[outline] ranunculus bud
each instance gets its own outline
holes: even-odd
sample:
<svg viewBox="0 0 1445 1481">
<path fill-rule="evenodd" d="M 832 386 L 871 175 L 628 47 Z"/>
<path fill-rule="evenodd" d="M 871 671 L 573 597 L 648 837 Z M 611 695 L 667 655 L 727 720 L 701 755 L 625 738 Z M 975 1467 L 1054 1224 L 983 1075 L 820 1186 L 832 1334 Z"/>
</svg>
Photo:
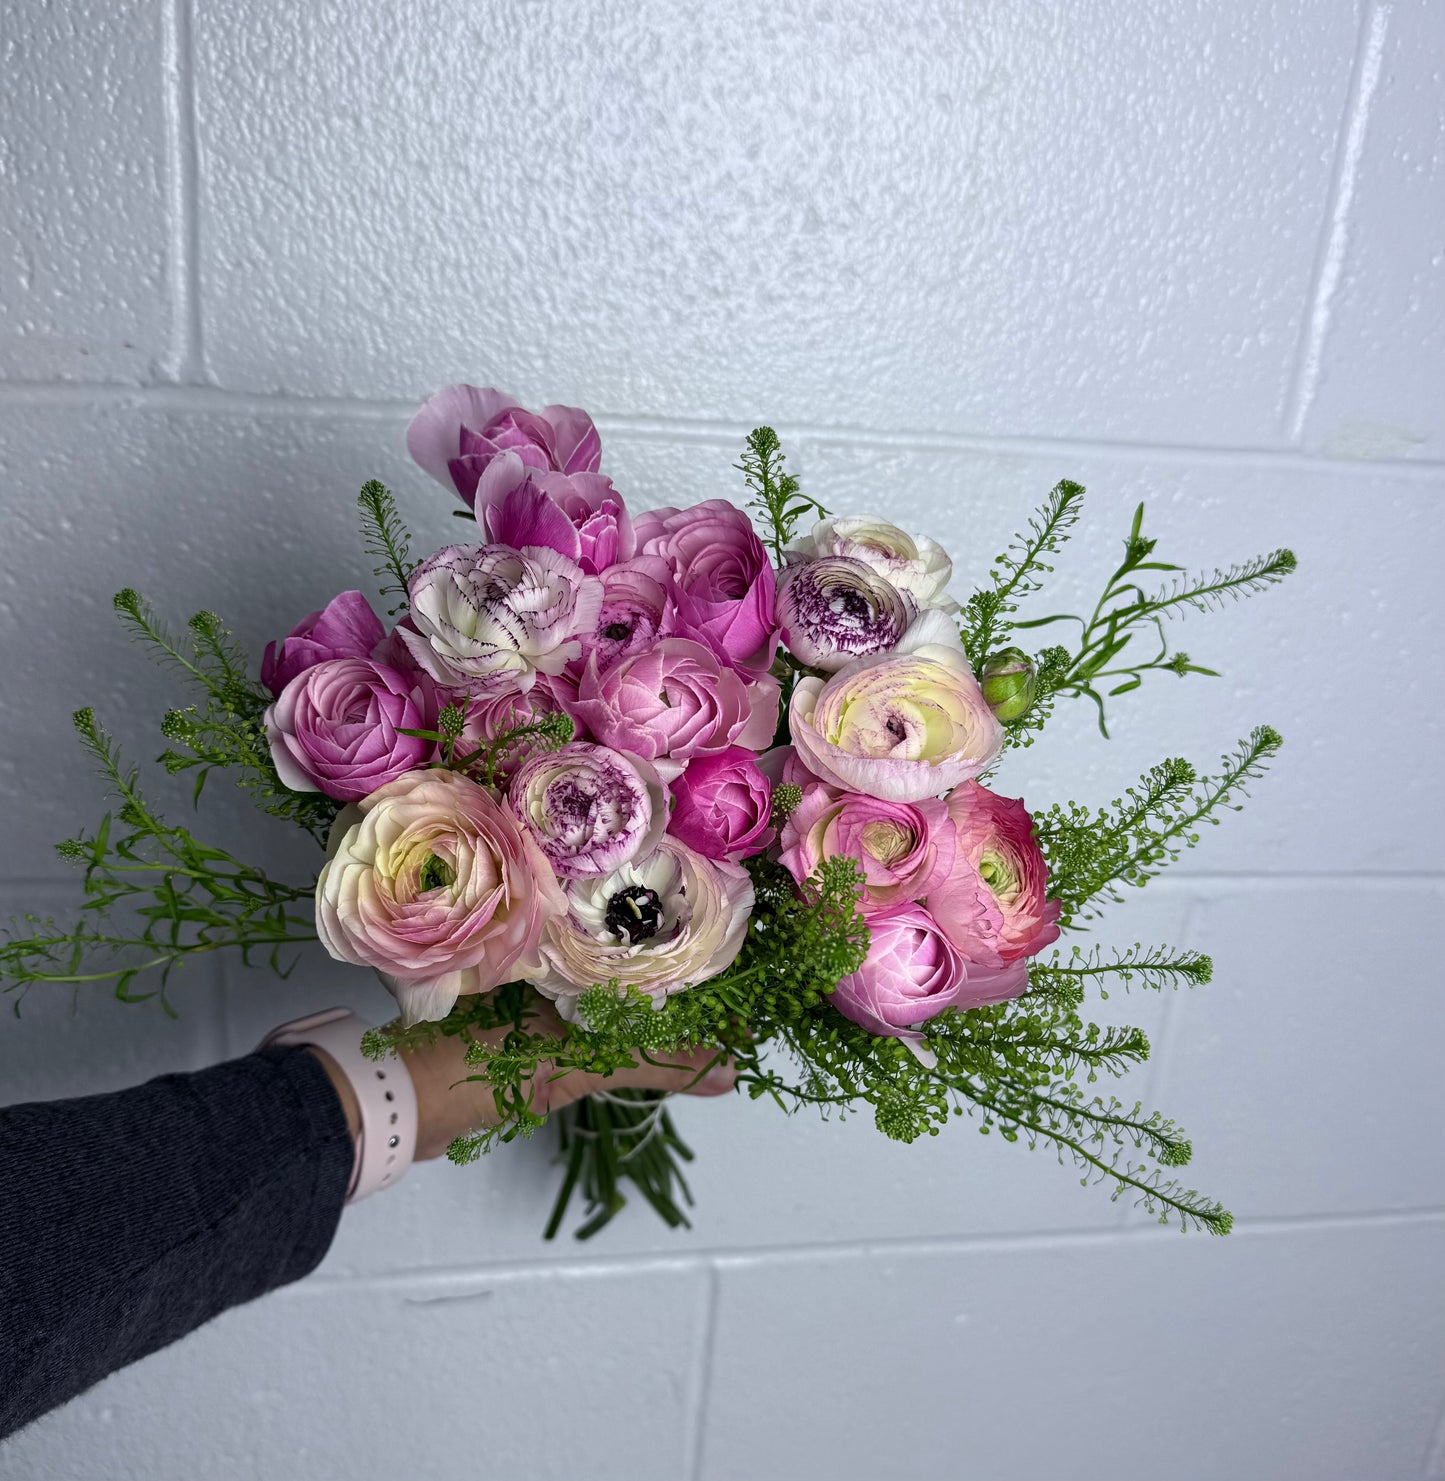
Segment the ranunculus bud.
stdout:
<svg viewBox="0 0 1445 1481">
<path fill-rule="evenodd" d="M 981 686 L 985 700 L 998 720 L 1005 725 L 1021 718 L 1032 706 L 1036 697 L 1037 677 L 1035 665 L 1028 655 L 1016 647 L 1009 647 L 998 652 L 988 659 L 983 668 Z"/>
</svg>

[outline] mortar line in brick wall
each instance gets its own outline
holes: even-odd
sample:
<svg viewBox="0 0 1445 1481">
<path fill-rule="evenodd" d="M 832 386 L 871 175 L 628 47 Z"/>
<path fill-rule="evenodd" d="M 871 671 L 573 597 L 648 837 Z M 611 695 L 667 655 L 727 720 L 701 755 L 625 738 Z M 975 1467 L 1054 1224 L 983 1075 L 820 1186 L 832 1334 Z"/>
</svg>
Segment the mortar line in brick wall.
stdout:
<svg viewBox="0 0 1445 1481">
<path fill-rule="evenodd" d="M 192 0 L 168 0 L 163 12 L 165 85 L 164 96 L 167 153 L 169 236 L 168 283 L 171 309 L 170 348 L 163 371 L 176 383 L 195 383 L 205 378 L 200 306 L 199 239 L 199 165 L 192 43 Z"/>
<path fill-rule="evenodd" d="M 540 1279 L 599 1279 L 638 1274 L 684 1274 L 771 1265 L 806 1264 L 916 1255 L 949 1257 L 974 1253 L 1065 1250 L 1180 1239 L 1178 1228 L 1164 1228 L 1152 1223 L 1141 1226 L 946 1236 L 926 1236 L 702 1249 L 672 1256 L 654 1251 L 576 1259 L 560 1258 L 512 1259 L 489 1264 L 408 1269 L 340 1275 L 319 1273 L 278 1293 L 302 1298 L 342 1290 L 363 1290 L 381 1293 L 439 1292 L 459 1283 L 474 1288 L 457 1294 L 456 1300 L 477 1295 L 479 1282 L 519 1283 Z M 1295 1234 L 1445 1224 L 1445 1207 L 1326 1214 L 1303 1214 L 1237 1220 L 1230 1238 L 1281 1237 Z"/>
<path fill-rule="evenodd" d="M 706 1424 L 711 1390 L 720 1281 L 715 1266 L 708 1264 L 703 1269 L 703 1288 L 696 1343 L 691 1367 L 684 1441 L 684 1481 L 701 1481 Z"/>
<path fill-rule="evenodd" d="M 1433 1432 L 1424 1457 L 1422 1469 L 1422 1481 L 1445 1481 L 1445 1400 L 1441 1406 Z"/>
<path fill-rule="evenodd" d="M 1032 435 L 955 433 L 924 430 L 894 431 L 781 421 L 776 424 L 785 441 L 904 452 L 960 452 L 989 456 L 1057 459 L 1062 466 L 1088 459 L 1107 458 L 1129 463 L 1163 462 L 1237 469 L 1372 476 L 1386 474 L 1434 484 L 1445 474 L 1445 460 L 1420 458 L 1342 458 L 1304 452 L 1291 446 L 1223 446 L 1094 438 L 1056 438 Z M 274 416 L 398 424 L 410 419 L 419 404 L 416 400 L 253 393 L 200 384 L 133 385 L 0 380 L 0 406 L 89 405 L 100 408 L 239 416 Z M 747 423 L 600 413 L 594 417 L 601 431 L 644 439 L 736 448 Z"/>
<path fill-rule="evenodd" d="M 1319 384 L 1325 345 L 1344 268 L 1353 206 L 1373 101 L 1377 90 L 1391 12 L 1390 4 L 1370 3 L 1363 13 L 1333 165 L 1325 213 L 1320 227 L 1305 314 L 1302 323 L 1282 429 L 1290 444 L 1298 446 Z"/>
</svg>

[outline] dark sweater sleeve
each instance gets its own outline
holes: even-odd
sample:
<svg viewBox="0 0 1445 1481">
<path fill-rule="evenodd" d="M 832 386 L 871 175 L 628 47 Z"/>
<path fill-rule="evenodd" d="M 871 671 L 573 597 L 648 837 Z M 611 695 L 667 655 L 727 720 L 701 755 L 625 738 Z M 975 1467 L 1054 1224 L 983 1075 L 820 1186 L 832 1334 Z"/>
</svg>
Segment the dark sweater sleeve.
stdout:
<svg viewBox="0 0 1445 1481">
<path fill-rule="evenodd" d="M 0 1109 L 0 1437 L 10 1433 L 116 1370 L 173 1341 L 221 1312 L 310 1273 L 322 1259 L 334 1235 L 350 1179 L 354 1152 L 340 1099 L 319 1060 L 302 1048 L 270 1049 L 194 1073 L 170 1075 L 118 1093 Z"/>
</svg>

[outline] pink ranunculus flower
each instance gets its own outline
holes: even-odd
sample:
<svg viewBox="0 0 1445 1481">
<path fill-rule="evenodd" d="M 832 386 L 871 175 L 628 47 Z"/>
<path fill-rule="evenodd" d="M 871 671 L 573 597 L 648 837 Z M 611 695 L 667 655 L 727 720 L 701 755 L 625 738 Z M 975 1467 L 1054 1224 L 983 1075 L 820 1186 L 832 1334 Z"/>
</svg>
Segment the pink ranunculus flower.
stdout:
<svg viewBox="0 0 1445 1481">
<path fill-rule="evenodd" d="M 518 768 L 507 786 L 508 806 L 529 831 L 560 880 L 610 874 L 633 858 L 649 854 L 666 827 L 668 795 L 655 770 L 647 761 L 595 744 L 574 741 L 555 750 L 536 754 Z"/>
<path fill-rule="evenodd" d="M 662 557 L 671 567 L 677 587 L 677 607 L 683 626 L 694 628 L 731 663 L 755 671 L 766 671 L 776 653 L 778 637 L 775 608 L 776 574 L 746 512 L 725 501 L 712 499 L 683 510 L 668 508 L 638 514 L 636 524 L 640 553 Z"/>
<path fill-rule="evenodd" d="M 815 782 L 804 787 L 803 800 L 783 824 L 781 862 L 801 885 L 810 878 L 825 859 L 842 855 L 860 861 L 865 881 L 859 905 L 867 913 L 922 899 L 951 871 L 955 849 L 955 830 L 944 801 L 932 798 L 910 803 L 894 802 L 862 794 L 845 792 Z"/>
<path fill-rule="evenodd" d="M 737 862 L 769 848 L 776 834 L 769 824 L 771 808 L 771 788 L 752 751 L 734 746 L 712 756 L 696 758 L 671 786 L 673 805 L 667 831 L 706 857 Z"/>
<path fill-rule="evenodd" d="M 968 964 L 926 909 L 915 903 L 904 903 L 869 916 L 870 943 L 867 957 L 858 971 L 842 979 L 828 1000 L 845 1016 L 877 1036 L 901 1038 L 922 1057 L 920 1025 L 956 1004 L 969 976 Z"/>
<path fill-rule="evenodd" d="M 946 878 L 928 891 L 927 906 L 960 951 L 974 963 L 965 1006 L 976 1006 L 1016 996 L 1027 986 L 1027 960 L 1059 938 L 1060 903 L 1047 898 L 1048 869 L 1034 833 L 1033 821 L 1021 800 L 1002 797 L 974 782 L 965 782 L 948 797 L 947 810 L 955 828 L 956 848 L 953 865 Z"/>
<path fill-rule="evenodd" d="M 602 670 L 595 651 L 588 660 L 573 695 L 560 693 L 564 709 L 599 743 L 649 759 L 665 781 L 675 780 L 693 758 L 718 754 L 734 744 L 757 750 L 771 739 L 777 715 L 777 694 L 774 688 L 770 715 L 766 689 L 748 687 L 739 674 L 724 664 L 709 647 L 686 638 L 667 638 Z"/>
<path fill-rule="evenodd" d="M 473 693 L 441 691 L 439 695 L 440 704 L 451 702 L 466 709 L 463 729 L 454 746 L 454 757 L 466 757 L 500 740 L 505 734 L 559 712 L 561 708 L 552 691 L 553 680 L 548 675 L 539 675 L 536 683 L 526 692 L 481 690 Z M 501 755 L 496 780 L 503 787 L 511 775 L 538 750 L 538 739 L 523 737 Z M 441 759 L 440 745 L 435 759 Z"/>
<path fill-rule="evenodd" d="M 558 405 L 548 406 L 535 413 L 525 410 L 513 398 L 497 390 L 457 384 L 445 388 L 430 398 L 412 420 L 407 433 L 408 450 L 415 461 L 443 485 L 451 485 L 469 506 L 474 502 L 479 478 L 497 453 L 512 452 L 529 468 L 566 474 L 595 473 L 600 463 L 600 440 L 591 419 L 579 409 Z"/>
<path fill-rule="evenodd" d="M 571 880 L 566 886 L 567 911 L 549 922 L 541 940 L 542 970 L 527 977 L 542 994 L 555 1000 L 562 1017 L 575 1021 L 577 996 L 594 986 L 616 981 L 621 988 L 641 991 L 660 1005 L 667 995 L 708 980 L 732 963 L 743 945 L 755 896 L 749 875 L 737 864 L 710 861 L 673 836 L 664 836 L 650 856 L 633 860 L 607 876 Z"/>
<path fill-rule="evenodd" d="M 569 672 L 578 677 L 587 660 L 595 651 L 599 668 L 604 670 L 619 660 L 649 649 L 661 638 L 679 635 L 674 590 L 669 566 L 659 557 L 640 556 L 610 567 L 599 575 L 604 593 L 594 630 L 580 635 L 581 657 L 570 666 Z"/>
<path fill-rule="evenodd" d="M 427 699 L 413 676 L 365 658 L 329 659 L 300 671 L 265 712 L 264 722 L 274 764 L 283 784 L 295 791 L 319 791 L 343 801 L 355 801 L 428 761 L 432 746 L 426 739 L 402 733 L 427 727 Z"/>
<path fill-rule="evenodd" d="M 944 548 L 926 536 L 913 536 L 887 520 L 871 516 L 830 517 L 818 522 L 808 536 L 797 542 L 786 552 L 789 563 L 838 557 L 862 561 L 897 588 L 911 596 L 919 608 L 935 607 L 956 613 L 959 604 L 948 596 L 947 587 L 952 574 L 952 562 Z"/>
<path fill-rule="evenodd" d="M 441 685 L 456 688 L 529 689 L 539 673 L 558 673 L 581 652 L 577 634 L 594 629 L 602 597 L 601 583 L 566 557 L 543 545 L 520 551 L 504 545 L 446 546 L 413 570 L 408 582 L 411 625 L 399 624 L 396 632 L 422 667 Z"/>
<path fill-rule="evenodd" d="M 985 771 L 1002 748 L 1003 728 L 991 712 L 960 650 L 927 644 L 913 652 L 858 658 L 827 680 L 804 678 L 794 688 L 790 710 L 790 731 L 801 760 L 816 776 L 840 788 L 906 803 L 941 794 Z"/>
<path fill-rule="evenodd" d="M 460 995 L 486 992 L 539 969 L 538 944 L 546 923 L 566 910 L 566 899 L 539 848 L 510 812 L 484 789 L 452 770 L 428 769 L 401 776 L 338 816 L 316 887 L 317 934 L 333 958 L 375 968 L 398 999 L 406 1024 L 444 1017 Z"/>
<path fill-rule="evenodd" d="M 542 544 L 575 561 L 588 573 L 596 574 L 636 554 L 637 540 L 631 517 L 610 479 L 594 472 L 568 474 L 530 469 L 516 453 L 506 452 L 491 459 L 476 488 L 476 516 L 491 541 L 520 549 Z"/>
<path fill-rule="evenodd" d="M 322 610 L 310 613 L 282 641 L 268 643 L 263 656 L 260 674 L 262 682 L 273 695 L 279 695 L 289 682 L 305 669 L 327 659 L 368 657 L 385 635 L 384 626 L 360 591 L 352 590 L 340 593 Z"/>
</svg>

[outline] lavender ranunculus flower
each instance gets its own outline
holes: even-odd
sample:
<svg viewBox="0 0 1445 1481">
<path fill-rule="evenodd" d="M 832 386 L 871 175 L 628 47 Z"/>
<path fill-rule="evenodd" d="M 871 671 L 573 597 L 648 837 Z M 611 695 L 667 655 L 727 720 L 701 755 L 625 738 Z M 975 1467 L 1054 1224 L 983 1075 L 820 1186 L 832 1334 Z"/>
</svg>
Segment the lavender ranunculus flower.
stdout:
<svg viewBox="0 0 1445 1481">
<path fill-rule="evenodd" d="M 673 807 L 667 830 L 706 857 L 736 862 L 765 850 L 774 841 L 774 830 L 770 827 L 771 787 L 751 750 L 734 746 L 716 755 L 696 758 L 672 785 Z"/>
<path fill-rule="evenodd" d="M 360 590 L 340 592 L 324 609 L 308 614 L 284 640 L 267 644 L 262 661 L 260 675 L 263 684 L 274 695 L 279 695 L 289 682 L 305 669 L 327 659 L 368 657 L 385 636 L 384 626 Z"/>
<path fill-rule="evenodd" d="M 563 1018 L 575 1019 L 577 997 L 592 986 L 612 982 L 645 993 L 659 1003 L 667 995 L 709 979 L 731 964 L 742 947 L 755 897 L 750 876 L 736 864 L 709 861 L 672 836 L 664 836 L 651 855 L 631 861 L 609 875 L 566 882 L 567 912 L 549 921 L 539 946 L 544 970 L 527 978 L 542 994 L 555 1000 Z"/>
<path fill-rule="evenodd" d="M 867 957 L 858 971 L 841 980 L 828 1000 L 842 1014 L 877 1036 L 901 1038 L 925 1063 L 932 1056 L 922 1045 L 918 1026 L 956 1004 L 968 978 L 968 965 L 935 920 L 919 904 L 905 903 L 868 916 L 870 943 Z"/>
<path fill-rule="evenodd" d="M 431 742 L 402 732 L 426 727 L 426 698 L 416 677 L 364 658 L 329 659 L 307 668 L 288 683 L 263 719 L 279 779 L 293 791 L 319 791 L 343 801 L 356 801 L 430 760 Z"/>
<path fill-rule="evenodd" d="M 517 770 L 508 786 L 508 805 L 529 832 L 560 879 L 577 878 L 609 874 L 633 858 L 651 853 L 667 822 L 667 796 L 654 768 L 639 758 L 586 742 L 572 742 L 554 751 L 534 755 Z"/>
<path fill-rule="evenodd" d="M 602 597 L 601 583 L 563 555 L 541 545 L 519 551 L 503 545 L 447 546 L 416 568 L 407 583 L 413 631 L 400 624 L 397 631 L 419 665 L 442 685 L 458 688 L 530 689 L 538 672 L 557 673 L 581 652 L 577 636 L 594 628 Z"/>
<path fill-rule="evenodd" d="M 531 413 L 501 391 L 460 384 L 447 387 L 430 398 L 415 416 L 407 431 L 408 450 L 416 462 L 440 483 L 452 486 L 469 506 L 474 503 L 479 478 L 499 452 L 513 452 L 529 468 L 566 474 L 595 473 L 600 463 L 600 439 L 589 416 L 579 409 L 555 404 Z"/>
</svg>

